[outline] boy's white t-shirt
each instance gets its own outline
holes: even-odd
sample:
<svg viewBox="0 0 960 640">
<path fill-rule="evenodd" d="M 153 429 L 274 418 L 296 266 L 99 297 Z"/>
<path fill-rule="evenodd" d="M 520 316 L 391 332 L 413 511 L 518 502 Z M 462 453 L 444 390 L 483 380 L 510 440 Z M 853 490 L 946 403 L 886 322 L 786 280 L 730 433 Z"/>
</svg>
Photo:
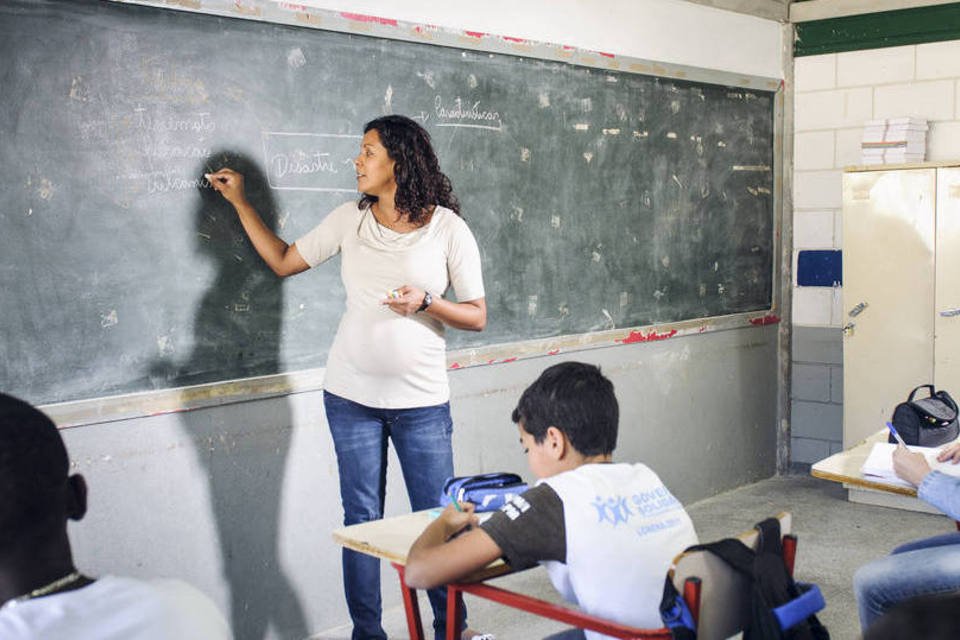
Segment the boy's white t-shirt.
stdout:
<svg viewBox="0 0 960 640">
<path fill-rule="evenodd" d="M 403 235 L 379 224 L 369 209 L 361 209 L 351 201 L 336 208 L 315 228 L 296 241 L 296 248 L 311 268 L 340 253 L 342 257 L 341 275 L 346 291 L 346 306 L 328 357 L 323 387 L 330 392 L 367 406 L 382 408 L 409 408 L 442 404 L 449 399 L 444 324 L 425 313 L 402 317 L 382 303 L 390 291 L 405 285 L 413 285 L 439 298 L 451 285 L 459 302 L 484 298 L 479 248 L 466 223 L 451 210 L 437 206 L 428 225 Z"/>
<path fill-rule="evenodd" d="M 682 506 L 650 468 L 643 464 L 592 463 L 542 480 L 538 485 L 511 501 L 481 525 L 500 547 L 511 566 L 518 570 L 539 562 L 547 568 L 551 581 L 563 597 L 592 615 L 640 628 L 661 628 L 659 606 L 666 576 L 674 558 L 689 546 L 697 543 L 697 537 L 691 520 Z M 585 635 L 592 640 L 606 637 L 588 630 Z"/>
<path fill-rule="evenodd" d="M 20 602 L 10 601 L 0 608 L 0 639 L 10 640 L 226 640 L 232 637 L 226 621 L 210 599 L 198 590 L 180 580 L 155 580 L 147 581 L 124 577 L 104 576 L 85 587 Z"/>
</svg>

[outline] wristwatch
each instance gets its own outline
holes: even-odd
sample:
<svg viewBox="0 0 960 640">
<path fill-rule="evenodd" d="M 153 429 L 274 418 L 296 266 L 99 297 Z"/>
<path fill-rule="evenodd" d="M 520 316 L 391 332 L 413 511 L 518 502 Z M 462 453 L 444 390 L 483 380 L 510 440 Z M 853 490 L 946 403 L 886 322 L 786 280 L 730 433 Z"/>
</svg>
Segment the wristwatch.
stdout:
<svg viewBox="0 0 960 640">
<path fill-rule="evenodd" d="M 429 292 L 425 292 L 423 300 L 420 306 L 417 310 L 417 313 L 421 312 L 428 308 L 432 304 L 433 300 L 432 296 Z"/>
</svg>

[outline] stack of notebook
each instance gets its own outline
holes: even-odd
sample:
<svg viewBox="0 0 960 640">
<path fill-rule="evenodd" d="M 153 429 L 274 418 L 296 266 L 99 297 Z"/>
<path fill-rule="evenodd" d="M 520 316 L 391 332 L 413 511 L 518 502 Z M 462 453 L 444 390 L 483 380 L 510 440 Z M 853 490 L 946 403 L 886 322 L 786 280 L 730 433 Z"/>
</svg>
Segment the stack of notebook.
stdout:
<svg viewBox="0 0 960 640">
<path fill-rule="evenodd" d="M 927 120 L 905 117 L 866 121 L 862 141 L 862 161 L 864 165 L 889 164 L 899 164 L 924 161 L 925 157 L 927 124 Z"/>
</svg>

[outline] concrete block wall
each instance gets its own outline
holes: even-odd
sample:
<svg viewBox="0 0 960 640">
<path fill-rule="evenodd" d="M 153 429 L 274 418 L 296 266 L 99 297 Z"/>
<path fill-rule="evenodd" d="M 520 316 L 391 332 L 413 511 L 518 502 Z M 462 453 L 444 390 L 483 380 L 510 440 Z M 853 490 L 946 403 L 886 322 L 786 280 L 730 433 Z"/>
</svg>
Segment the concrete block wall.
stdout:
<svg viewBox="0 0 960 640">
<path fill-rule="evenodd" d="M 801 250 L 842 250 L 842 168 L 859 164 L 863 122 L 872 119 L 907 116 L 928 119 L 927 161 L 960 161 L 960 40 L 795 58 L 794 216 L 794 265 Z M 841 286 L 798 286 L 795 279 L 793 291 L 792 406 L 791 462 L 812 463 L 842 448 L 842 328 L 845 316 Z"/>
</svg>

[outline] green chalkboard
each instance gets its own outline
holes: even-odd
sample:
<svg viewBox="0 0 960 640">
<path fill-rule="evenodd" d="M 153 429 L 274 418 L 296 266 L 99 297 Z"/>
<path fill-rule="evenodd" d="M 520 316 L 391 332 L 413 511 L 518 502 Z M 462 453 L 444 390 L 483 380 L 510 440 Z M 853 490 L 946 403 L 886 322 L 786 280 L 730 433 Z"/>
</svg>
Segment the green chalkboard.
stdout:
<svg viewBox="0 0 960 640">
<path fill-rule="evenodd" d="M 574 66 L 566 63 L 140 6 L 94 1 L 14 0 L 0 3 L 0 287 L 0 389 L 47 403 L 323 367 L 344 302 L 337 260 L 284 282 L 274 277 L 255 255 L 230 209 L 206 186 L 201 174 L 227 164 L 245 173 L 252 199 L 273 229 L 290 242 L 314 226 L 337 204 L 356 197 L 352 164 L 364 122 L 383 113 L 404 113 L 427 127 L 481 248 L 490 317 L 484 333 L 448 332 L 450 348 L 471 347 L 761 310 L 771 306 L 773 263 L 773 93 Z"/>
</svg>

